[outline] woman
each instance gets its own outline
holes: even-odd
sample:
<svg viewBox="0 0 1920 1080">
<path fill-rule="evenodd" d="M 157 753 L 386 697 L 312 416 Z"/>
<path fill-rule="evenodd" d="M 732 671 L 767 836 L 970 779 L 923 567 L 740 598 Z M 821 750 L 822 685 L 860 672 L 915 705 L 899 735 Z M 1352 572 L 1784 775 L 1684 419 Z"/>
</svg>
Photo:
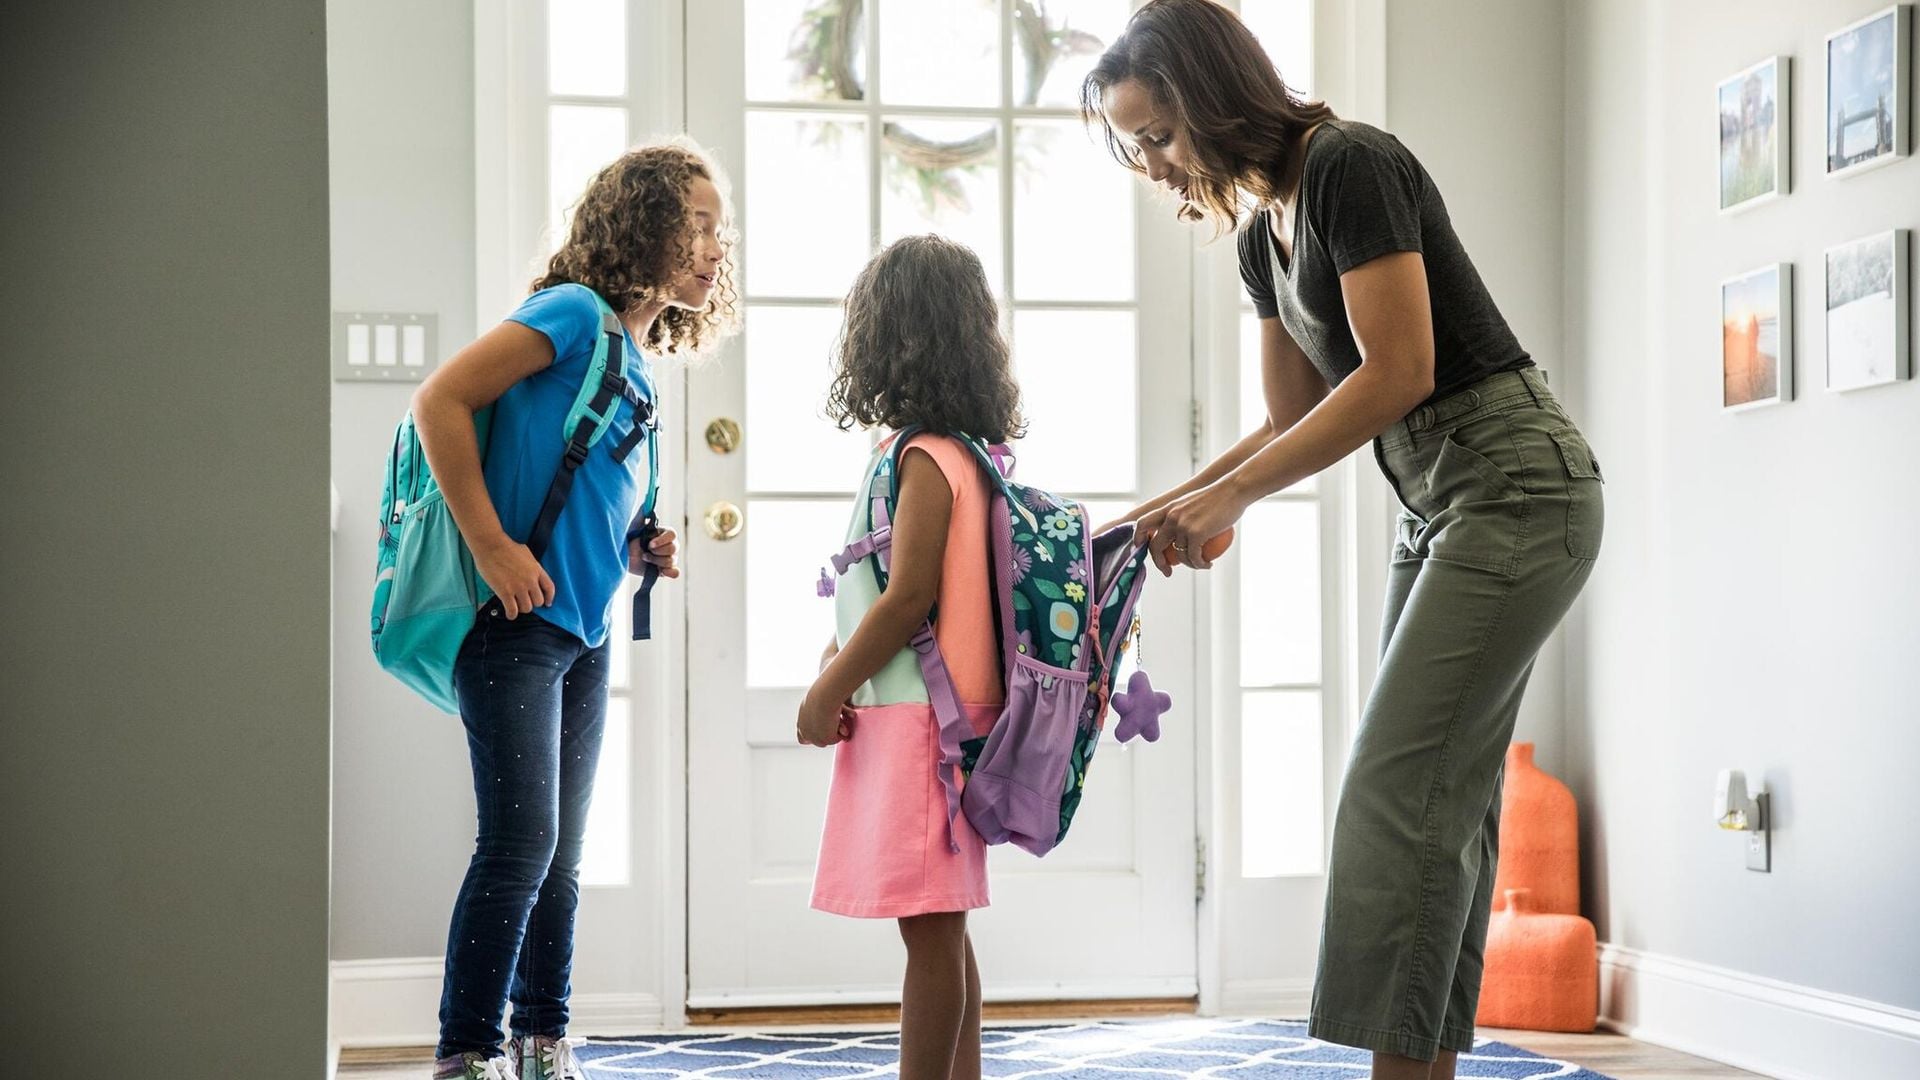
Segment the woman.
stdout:
<svg viewBox="0 0 1920 1080">
<path fill-rule="evenodd" d="M 1452 1080 L 1457 1053 L 1471 1048 L 1494 868 L 1501 764 L 1534 655 L 1579 593 L 1597 556 L 1603 521 L 1599 471 L 1587 444 L 1501 316 L 1455 234 L 1433 180 L 1395 137 L 1291 94 L 1254 38 L 1233 14 L 1209 0 L 1154 0 L 1138 11 L 1083 84 L 1083 115 L 1101 123 L 1116 159 L 1181 198 L 1180 217 L 1239 232 L 1241 274 L 1260 317 L 1265 422 L 1188 481 L 1129 511 L 1163 573 L 1176 563 L 1206 569 L 1202 543 L 1234 523 L 1251 503 L 1325 469 L 1369 441 L 1403 508 L 1391 558 L 1378 678 L 1364 712 L 1336 812 L 1319 968 L 1309 1029 L 1316 1037 L 1373 1051 L 1374 1077 Z"/>
<path fill-rule="evenodd" d="M 724 177 L 696 146 L 667 141 L 630 150 L 598 173 L 574 208 L 567 238 L 517 310 L 434 372 L 414 397 L 414 416 L 430 466 L 493 599 L 481 610 L 459 653 L 453 675 L 470 751 L 478 815 L 478 840 L 450 922 L 434 1077 L 467 1080 L 577 1080 L 581 1073 L 567 1029 L 579 863 L 606 712 L 612 605 L 624 574 L 654 563 L 662 576 L 677 577 L 675 537 L 665 530 L 643 544 L 634 524 L 656 482 L 645 448 L 647 411 L 658 403 L 649 352 L 679 355 L 709 350 L 733 331 L 735 298 Z M 624 374 L 629 392 L 611 398 L 610 428 L 573 469 L 569 494 L 555 481 L 563 456 L 574 454 L 564 430 L 603 331 L 602 300 L 618 317 L 623 341 L 606 368 Z M 476 438 L 475 412 L 494 409 L 484 465 Z M 513 1038 L 503 1053 L 501 1019 L 511 998 Z M 556 516 L 546 507 L 556 491 L 564 500 Z"/>
</svg>

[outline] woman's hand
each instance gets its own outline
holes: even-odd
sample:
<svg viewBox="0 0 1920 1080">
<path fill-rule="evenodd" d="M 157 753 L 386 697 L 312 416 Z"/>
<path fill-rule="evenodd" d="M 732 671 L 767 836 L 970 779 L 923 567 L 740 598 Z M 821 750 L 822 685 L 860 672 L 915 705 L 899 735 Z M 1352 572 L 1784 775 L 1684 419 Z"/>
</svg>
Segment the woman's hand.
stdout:
<svg viewBox="0 0 1920 1080">
<path fill-rule="evenodd" d="M 1136 524 L 1136 542 L 1147 545 L 1151 558 L 1164 575 L 1170 576 L 1173 565 L 1179 564 L 1207 570 L 1212 564 L 1201 551 L 1205 542 L 1237 523 L 1251 500 L 1241 497 L 1230 476 L 1143 515 Z"/>
<path fill-rule="evenodd" d="M 677 535 L 672 529 L 660 529 L 643 545 L 641 537 L 636 536 L 629 539 L 629 556 L 628 571 L 633 574 L 643 574 L 646 564 L 652 564 L 658 568 L 659 576 L 666 578 L 676 578 L 681 575 L 676 563 L 677 553 Z"/>
<path fill-rule="evenodd" d="M 822 701 L 811 688 L 801 703 L 796 726 L 797 742 L 825 748 L 852 736 L 852 718 L 850 706 L 843 702 L 835 703 Z"/>
<path fill-rule="evenodd" d="M 482 578 L 501 601 L 507 618 L 511 620 L 538 607 L 552 604 L 555 591 L 553 582 L 526 545 L 514 541 L 502 534 L 497 542 L 473 549 L 476 567 Z"/>
</svg>

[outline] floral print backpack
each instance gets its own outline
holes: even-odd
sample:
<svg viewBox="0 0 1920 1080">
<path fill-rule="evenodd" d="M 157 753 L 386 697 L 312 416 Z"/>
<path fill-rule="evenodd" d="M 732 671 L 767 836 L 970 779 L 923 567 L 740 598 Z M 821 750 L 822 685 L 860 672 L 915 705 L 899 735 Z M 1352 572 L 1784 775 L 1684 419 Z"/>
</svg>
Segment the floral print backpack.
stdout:
<svg viewBox="0 0 1920 1080">
<path fill-rule="evenodd" d="M 1083 504 L 1011 480 L 1012 456 L 1005 447 L 962 437 L 989 479 L 989 554 L 1006 705 L 988 735 L 976 738 L 964 717 L 934 633 L 937 608 L 912 638 L 939 727 L 939 778 L 947 795 L 949 824 L 961 812 L 987 844 L 1010 843 L 1042 856 L 1064 839 L 1078 805 L 1110 703 L 1121 718 L 1115 734 L 1124 741 L 1137 734 L 1155 742 L 1169 696 L 1154 692 L 1143 671 L 1135 673 L 1126 691 L 1113 693 L 1113 676 L 1140 627 L 1134 611 L 1144 582 L 1145 548 L 1133 545 L 1131 523 L 1094 537 Z M 858 562 L 869 562 L 882 592 L 886 588 L 899 456 L 916 429 L 907 428 L 878 459 L 870 490 L 868 532 L 831 559 L 838 575 Z M 820 594 L 831 595 L 835 581 L 822 569 Z"/>
</svg>

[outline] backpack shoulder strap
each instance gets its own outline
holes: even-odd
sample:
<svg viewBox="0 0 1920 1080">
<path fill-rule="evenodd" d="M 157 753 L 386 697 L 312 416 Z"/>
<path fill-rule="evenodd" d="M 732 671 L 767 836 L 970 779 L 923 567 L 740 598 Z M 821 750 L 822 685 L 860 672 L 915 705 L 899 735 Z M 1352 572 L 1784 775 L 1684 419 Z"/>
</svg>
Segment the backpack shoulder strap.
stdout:
<svg viewBox="0 0 1920 1080">
<path fill-rule="evenodd" d="M 624 370 L 624 331 L 619 319 L 604 298 L 589 288 L 601 313 L 600 328 L 586 375 L 565 420 L 562 433 L 567 445 L 526 544 L 536 559 L 543 558 L 554 527 L 570 493 L 576 471 L 610 427 L 616 415 L 618 403 L 627 396 L 628 388 Z"/>
</svg>

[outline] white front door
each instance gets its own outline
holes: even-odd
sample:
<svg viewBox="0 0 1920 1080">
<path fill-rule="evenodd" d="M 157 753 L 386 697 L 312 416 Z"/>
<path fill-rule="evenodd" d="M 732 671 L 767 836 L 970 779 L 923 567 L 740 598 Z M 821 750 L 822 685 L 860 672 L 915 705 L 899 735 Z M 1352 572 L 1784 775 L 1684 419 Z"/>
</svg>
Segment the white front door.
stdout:
<svg viewBox="0 0 1920 1080">
<path fill-rule="evenodd" d="M 877 245 L 909 232 L 939 231 L 977 250 L 1000 297 L 1033 432 L 1019 447 L 1021 479 L 1086 499 L 1099 519 L 1190 474 L 1192 462 L 1191 240 L 1164 204 L 1110 160 L 1073 111 L 1080 77 L 1129 13 L 1127 2 L 704 0 L 687 8 L 688 127 L 731 171 L 741 227 L 745 332 L 722 356 L 690 373 L 686 417 L 691 429 L 687 467 L 688 1007 L 896 1001 L 905 958 L 892 923 L 815 913 L 807 905 L 833 754 L 794 744 L 795 710 L 832 630 L 832 602 L 815 597 L 817 572 L 843 536 L 869 439 L 837 431 L 820 416 L 841 293 Z M 1045 860 L 1001 848 L 990 859 L 994 903 L 971 923 L 989 999 L 1184 997 L 1196 993 L 1194 584 L 1185 574 L 1147 584 L 1142 659 L 1177 704 L 1157 745 L 1101 747 L 1070 837 Z M 744 433 L 732 452 L 707 452 L 702 429 L 728 418 Z M 743 528 L 730 540 L 709 535 L 702 518 L 737 507 Z"/>
</svg>

